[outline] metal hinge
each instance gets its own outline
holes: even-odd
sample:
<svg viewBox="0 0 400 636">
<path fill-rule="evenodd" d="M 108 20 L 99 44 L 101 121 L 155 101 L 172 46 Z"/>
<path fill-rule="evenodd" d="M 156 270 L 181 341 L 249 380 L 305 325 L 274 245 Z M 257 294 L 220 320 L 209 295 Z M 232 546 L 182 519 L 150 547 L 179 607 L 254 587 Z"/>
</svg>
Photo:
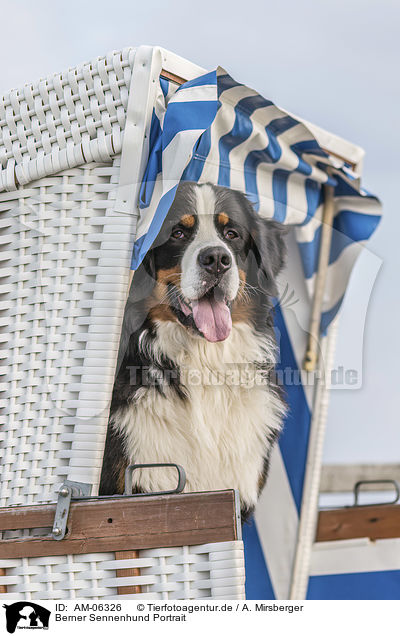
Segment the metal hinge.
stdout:
<svg viewBox="0 0 400 636">
<path fill-rule="evenodd" d="M 52 531 L 52 535 L 55 540 L 62 540 L 67 532 L 67 523 L 71 501 L 72 497 L 79 498 L 89 497 L 93 486 L 90 484 L 66 480 L 61 486 L 59 491 L 54 520 Z"/>
</svg>

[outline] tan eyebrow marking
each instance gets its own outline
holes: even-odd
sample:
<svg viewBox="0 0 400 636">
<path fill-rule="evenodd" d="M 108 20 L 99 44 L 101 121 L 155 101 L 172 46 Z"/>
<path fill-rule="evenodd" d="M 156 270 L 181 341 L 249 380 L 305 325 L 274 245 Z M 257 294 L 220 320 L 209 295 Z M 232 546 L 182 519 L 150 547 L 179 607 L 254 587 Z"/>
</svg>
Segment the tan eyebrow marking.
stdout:
<svg viewBox="0 0 400 636">
<path fill-rule="evenodd" d="M 180 220 L 180 223 L 186 227 L 189 228 L 193 227 L 195 222 L 195 218 L 194 216 L 189 214 L 186 214 L 182 216 Z"/>
<path fill-rule="evenodd" d="M 218 214 L 218 217 L 217 217 L 219 224 L 223 225 L 227 225 L 229 221 L 229 218 L 227 214 L 223 212 L 223 213 Z"/>
<path fill-rule="evenodd" d="M 177 286 L 179 284 L 181 272 L 180 266 L 179 264 L 169 269 L 159 269 L 157 273 L 157 280 L 161 283 L 166 284 L 169 282 L 173 283 Z"/>
</svg>

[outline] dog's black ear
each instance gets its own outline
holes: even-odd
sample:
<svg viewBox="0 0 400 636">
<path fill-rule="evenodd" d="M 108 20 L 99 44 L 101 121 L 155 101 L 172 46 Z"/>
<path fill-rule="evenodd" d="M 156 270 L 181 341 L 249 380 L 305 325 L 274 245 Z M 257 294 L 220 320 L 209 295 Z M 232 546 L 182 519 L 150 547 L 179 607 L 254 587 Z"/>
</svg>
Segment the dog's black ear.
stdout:
<svg viewBox="0 0 400 636">
<path fill-rule="evenodd" d="M 277 296 L 276 278 L 285 263 L 286 251 L 286 246 L 284 238 L 287 233 L 287 227 L 275 221 L 257 217 L 257 222 L 252 235 L 255 246 L 255 252 L 258 268 L 257 276 L 259 285 L 269 296 Z"/>
<path fill-rule="evenodd" d="M 156 281 L 155 263 L 154 256 L 154 251 L 150 250 L 146 255 L 143 261 L 134 274 L 129 292 L 127 304 L 127 308 L 132 305 L 136 305 L 149 297 L 155 285 Z"/>
<path fill-rule="evenodd" d="M 117 364 L 117 374 L 124 357 L 128 346 L 131 335 L 138 330 L 143 324 L 147 315 L 147 310 L 145 302 L 150 295 L 155 285 L 156 281 L 154 255 L 153 251 L 150 251 L 134 274 L 126 303 L 121 331 L 120 342 Z"/>
</svg>

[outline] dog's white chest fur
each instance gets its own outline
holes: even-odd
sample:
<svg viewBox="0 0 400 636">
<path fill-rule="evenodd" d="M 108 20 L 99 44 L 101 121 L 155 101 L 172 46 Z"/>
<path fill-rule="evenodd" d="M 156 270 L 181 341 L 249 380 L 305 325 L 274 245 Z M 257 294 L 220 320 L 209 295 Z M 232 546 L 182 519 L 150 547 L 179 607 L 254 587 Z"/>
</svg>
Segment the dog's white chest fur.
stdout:
<svg viewBox="0 0 400 636">
<path fill-rule="evenodd" d="M 224 342 L 212 343 L 191 334 L 177 322 L 158 322 L 157 337 L 150 345 L 145 333 L 140 346 L 152 348 L 152 357 L 158 359 L 163 353 L 176 364 L 180 372 L 180 383 L 187 395 L 186 399 L 180 399 L 174 389 L 167 386 L 163 395 L 152 386 L 139 388 L 132 405 L 116 413 L 113 419 L 114 426 L 124 435 L 126 453 L 133 463 L 157 463 L 168 462 L 181 464 L 185 468 L 187 479 L 186 492 L 238 488 L 243 506 L 252 507 L 257 501 L 259 479 L 262 474 L 264 459 L 269 447 L 268 437 L 280 430 L 284 407 L 282 401 L 269 387 L 257 369 L 256 363 L 268 360 L 273 364 L 274 346 L 261 336 L 255 334 L 249 325 L 242 323 L 234 325 L 230 335 Z M 175 471 L 171 469 L 137 470 L 136 483 L 147 492 L 173 489 L 176 482 Z"/>
</svg>

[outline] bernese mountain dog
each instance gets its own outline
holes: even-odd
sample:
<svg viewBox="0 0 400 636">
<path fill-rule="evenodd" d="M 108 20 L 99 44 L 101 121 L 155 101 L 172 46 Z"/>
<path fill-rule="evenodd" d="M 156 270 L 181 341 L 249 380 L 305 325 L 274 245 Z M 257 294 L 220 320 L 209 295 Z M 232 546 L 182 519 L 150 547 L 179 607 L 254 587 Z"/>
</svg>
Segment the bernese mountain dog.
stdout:
<svg viewBox="0 0 400 636">
<path fill-rule="evenodd" d="M 184 466 L 187 478 L 185 492 L 203 491 L 236 488 L 240 495 L 242 516 L 246 519 L 253 509 L 266 478 L 271 449 L 280 432 L 285 408 L 281 392 L 274 379 L 274 367 L 277 355 L 273 324 L 273 300 L 277 295 L 276 278 L 284 263 L 285 247 L 283 225 L 256 214 L 249 200 L 240 192 L 214 185 L 183 182 L 178 187 L 174 201 L 155 242 L 134 276 L 124 318 L 120 348 L 121 356 L 114 386 L 100 485 L 100 495 L 123 493 L 125 468 L 130 464 L 161 463 L 176 463 Z M 148 470 L 139 468 L 133 475 L 135 492 L 153 492 L 174 489 L 175 474 L 165 467 Z"/>
</svg>

